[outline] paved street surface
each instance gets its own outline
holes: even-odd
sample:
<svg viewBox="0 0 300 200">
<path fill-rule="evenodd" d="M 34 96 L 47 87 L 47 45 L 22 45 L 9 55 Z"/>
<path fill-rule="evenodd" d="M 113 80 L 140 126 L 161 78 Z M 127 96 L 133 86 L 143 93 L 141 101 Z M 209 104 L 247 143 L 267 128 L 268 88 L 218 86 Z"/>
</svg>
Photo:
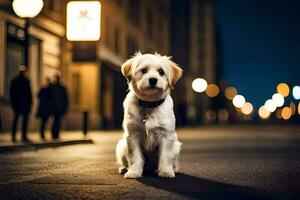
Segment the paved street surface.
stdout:
<svg viewBox="0 0 300 200">
<path fill-rule="evenodd" d="M 45 149 L 36 151 L 0 154 L 0 199 L 143 199 L 272 199 L 300 199 L 300 127 L 277 126 L 273 127 L 248 126 L 208 127 L 193 129 L 179 129 L 178 132 L 183 148 L 180 159 L 181 165 L 181 173 L 177 174 L 176 179 L 163 179 L 151 176 L 145 176 L 137 180 L 127 180 L 117 173 L 117 166 L 115 162 L 114 151 L 115 145 L 122 132 L 104 132 L 92 133 L 90 136 L 96 143 Z"/>
</svg>

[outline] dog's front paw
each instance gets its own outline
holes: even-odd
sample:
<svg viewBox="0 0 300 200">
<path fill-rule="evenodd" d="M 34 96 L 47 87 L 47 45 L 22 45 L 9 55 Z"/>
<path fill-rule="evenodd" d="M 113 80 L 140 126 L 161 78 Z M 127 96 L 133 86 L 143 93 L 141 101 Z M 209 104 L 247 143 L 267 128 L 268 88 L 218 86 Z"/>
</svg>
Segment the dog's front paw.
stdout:
<svg viewBox="0 0 300 200">
<path fill-rule="evenodd" d="M 174 171 L 170 170 L 169 171 L 167 170 L 159 170 L 158 172 L 158 176 L 164 178 L 175 178 L 175 174 Z"/>
<path fill-rule="evenodd" d="M 139 177 L 141 177 L 141 173 L 140 173 L 137 171 L 129 170 L 129 171 L 125 173 L 124 177 L 127 179 L 141 178 Z"/>
</svg>

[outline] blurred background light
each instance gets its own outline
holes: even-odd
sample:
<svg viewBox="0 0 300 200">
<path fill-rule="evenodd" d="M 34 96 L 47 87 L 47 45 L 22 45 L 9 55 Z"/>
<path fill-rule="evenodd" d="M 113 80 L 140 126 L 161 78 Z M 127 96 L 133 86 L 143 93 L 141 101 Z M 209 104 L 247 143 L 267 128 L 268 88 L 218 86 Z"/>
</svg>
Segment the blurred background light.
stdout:
<svg viewBox="0 0 300 200">
<path fill-rule="evenodd" d="M 298 104 L 298 113 L 300 116 L 300 101 Z"/>
<path fill-rule="evenodd" d="M 253 110 L 253 106 L 250 102 L 246 102 L 241 108 L 242 113 L 246 115 L 247 115 L 251 114 Z"/>
<path fill-rule="evenodd" d="M 199 78 L 195 78 L 197 79 L 193 80 L 192 85 L 192 89 L 196 92 L 200 92 L 198 93 L 205 91 L 207 87 L 207 81 L 205 79 Z"/>
<path fill-rule="evenodd" d="M 296 112 L 297 109 L 295 103 L 291 102 L 290 103 L 290 108 L 293 116 L 294 115 L 295 115 L 297 111 Z"/>
<path fill-rule="evenodd" d="M 281 83 L 277 85 L 277 92 L 281 94 L 284 98 L 285 97 L 289 96 L 290 90 L 289 86 L 285 83 Z"/>
<path fill-rule="evenodd" d="M 213 84 L 209 84 L 207 87 L 205 93 L 206 91 L 207 96 L 212 97 L 216 97 L 219 93 L 219 89 L 217 85 Z"/>
<path fill-rule="evenodd" d="M 213 121 L 216 120 L 217 115 L 216 117 L 216 111 L 212 110 L 207 110 L 205 114 L 206 115 L 206 119 L 209 121 Z"/>
<path fill-rule="evenodd" d="M 260 117 L 260 118 L 265 119 L 266 119 L 270 116 L 270 112 L 264 107 L 266 106 L 261 106 L 259 109 L 258 113 Z"/>
<path fill-rule="evenodd" d="M 280 119 L 282 118 L 282 109 L 280 108 L 278 108 L 276 112 L 276 116 L 279 120 Z"/>
<path fill-rule="evenodd" d="M 284 105 L 284 98 L 280 93 L 276 93 L 272 96 L 272 100 L 274 104 L 278 107 L 280 107 Z"/>
<path fill-rule="evenodd" d="M 276 106 L 272 99 L 268 99 L 265 103 L 264 105 L 266 109 L 270 112 L 274 112 L 276 110 Z"/>
<path fill-rule="evenodd" d="M 12 3 L 12 5 L 13 9 L 17 16 L 21 17 L 22 18 L 33 18 L 37 16 L 41 11 L 44 5 L 43 0 L 14 0 Z"/>
<path fill-rule="evenodd" d="M 233 99 L 233 105 L 238 108 L 240 108 L 244 105 L 246 101 L 244 97 L 245 96 L 240 95 L 236 95 Z"/>
<path fill-rule="evenodd" d="M 292 113 L 291 109 L 289 107 L 285 107 L 282 109 L 282 113 L 281 114 L 283 119 L 286 120 L 287 120 L 291 117 Z"/>
<path fill-rule="evenodd" d="M 299 100 L 300 98 L 300 86 L 294 86 L 292 91 L 293 97 L 297 100 Z"/>
<path fill-rule="evenodd" d="M 225 109 L 220 109 L 218 112 L 217 116 L 218 115 L 219 122 L 220 121 L 224 122 L 228 120 L 229 116 L 229 114 L 227 110 Z"/>
<path fill-rule="evenodd" d="M 233 100 L 233 98 L 237 95 L 237 91 L 235 87 L 227 87 L 225 90 L 225 97 L 229 100 Z"/>
</svg>

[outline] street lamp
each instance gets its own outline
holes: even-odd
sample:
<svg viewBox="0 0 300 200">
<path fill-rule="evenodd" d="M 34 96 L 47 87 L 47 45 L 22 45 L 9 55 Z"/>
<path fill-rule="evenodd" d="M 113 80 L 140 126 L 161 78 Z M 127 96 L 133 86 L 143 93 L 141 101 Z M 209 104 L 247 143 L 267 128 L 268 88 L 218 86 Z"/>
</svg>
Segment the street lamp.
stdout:
<svg viewBox="0 0 300 200">
<path fill-rule="evenodd" d="M 43 0 L 13 0 L 12 5 L 14 11 L 16 15 L 25 20 L 24 38 L 25 50 L 24 54 L 25 60 L 24 66 L 28 67 L 29 51 L 29 36 L 28 32 L 29 24 L 29 19 L 32 18 L 36 17 L 41 11 L 44 5 Z"/>
</svg>

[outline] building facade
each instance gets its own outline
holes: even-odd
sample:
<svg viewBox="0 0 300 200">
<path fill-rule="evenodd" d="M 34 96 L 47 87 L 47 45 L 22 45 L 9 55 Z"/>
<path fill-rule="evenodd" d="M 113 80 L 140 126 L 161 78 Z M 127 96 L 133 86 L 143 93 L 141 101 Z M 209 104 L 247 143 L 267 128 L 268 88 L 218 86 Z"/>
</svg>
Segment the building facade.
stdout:
<svg viewBox="0 0 300 200">
<path fill-rule="evenodd" d="M 68 57 L 67 80 L 68 86 L 70 93 L 70 111 L 68 116 L 67 127 L 71 129 L 80 129 L 83 112 L 89 112 L 89 127 L 92 129 L 102 128 L 104 129 L 121 128 L 123 113 L 122 103 L 127 92 L 127 85 L 126 80 L 122 75 L 120 71 L 120 65 L 137 51 L 144 53 L 154 53 L 155 51 L 161 54 L 170 54 L 170 1 L 166 0 L 155 0 L 151 1 L 141 0 L 101 0 L 101 36 L 98 42 L 82 43 L 70 42 L 67 46 L 67 51 L 71 52 Z"/>
<path fill-rule="evenodd" d="M 37 125 L 37 120 L 34 120 L 37 106 L 37 94 L 40 88 L 44 83 L 45 76 L 51 76 L 59 69 L 62 73 L 64 79 L 65 75 L 65 9 L 66 1 L 44 0 L 44 5 L 43 9 L 39 15 L 33 19 L 29 19 L 29 26 L 28 30 L 29 40 L 28 48 L 29 54 L 28 58 L 29 78 L 30 78 L 34 102 L 31 114 L 30 129 L 35 129 Z M 25 56 L 25 20 L 16 16 L 12 9 L 12 0 L 1 0 L 0 4 L 0 84 L 1 128 L 4 130 L 10 130 L 12 115 L 12 111 L 9 102 L 9 85 L 12 78 L 16 75 L 18 66 L 24 64 L 26 59 Z"/>
</svg>

